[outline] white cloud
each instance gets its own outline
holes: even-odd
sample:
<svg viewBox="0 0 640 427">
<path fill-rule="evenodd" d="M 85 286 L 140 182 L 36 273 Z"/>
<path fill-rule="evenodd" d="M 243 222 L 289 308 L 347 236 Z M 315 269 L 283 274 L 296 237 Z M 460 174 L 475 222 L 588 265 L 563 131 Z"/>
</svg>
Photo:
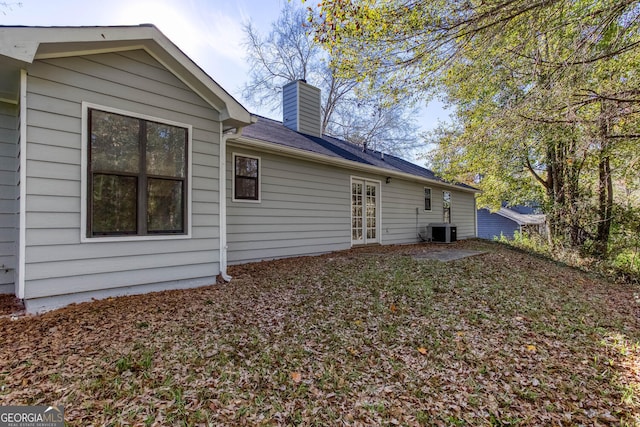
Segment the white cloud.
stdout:
<svg viewBox="0 0 640 427">
<path fill-rule="evenodd" d="M 207 25 L 200 28 L 205 36 L 205 40 L 209 49 L 219 55 L 240 65 L 244 65 L 243 56 L 244 58 L 244 48 L 242 45 L 244 37 L 241 18 L 228 15 L 218 11 L 213 11 L 209 13 Z"/>
</svg>

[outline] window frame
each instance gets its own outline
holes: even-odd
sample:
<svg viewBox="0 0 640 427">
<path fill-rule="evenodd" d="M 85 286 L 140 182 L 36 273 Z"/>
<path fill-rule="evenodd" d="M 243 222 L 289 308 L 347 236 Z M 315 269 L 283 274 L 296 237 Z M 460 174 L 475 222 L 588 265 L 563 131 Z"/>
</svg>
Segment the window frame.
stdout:
<svg viewBox="0 0 640 427">
<path fill-rule="evenodd" d="M 193 178 L 192 174 L 193 156 L 193 129 L 192 125 L 134 112 L 87 102 L 82 102 L 81 159 L 81 216 L 80 239 L 82 243 L 108 242 L 112 241 L 165 240 L 188 239 L 192 238 L 192 186 Z M 89 193 L 92 187 L 90 161 L 90 110 L 96 110 L 169 126 L 184 128 L 187 133 L 185 157 L 185 174 L 183 188 L 183 216 L 184 228 L 182 232 L 146 232 L 146 234 L 114 234 L 92 235 L 90 227 L 92 198 Z M 148 177 L 162 179 L 160 175 L 144 174 Z M 136 216 L 141 211 L 136 201 Z M 146 215 L 146 200 L 144 210 Z"/>
<path fill-rule="evenodd" d="M 442 200 L 443 206 L 443 223 L 446 223 L 451 224 L 452 222 L 452 192 L 447 190 L 443 190 L 443 196 Z M 447 201 L 445 197 L 445 193 L 449 195 L 449 200 Z M 448 212 L 448 219 L 447 221 L 447 217 L 446 212 Z M 448 201 L 448 207 L 445 206 Z"/>
<path fill-rule="evenodd" d="M 231 179 L 232 183 L 232 202 L 247 203 L 261 203 L 262 172 L 262 161 L 260 156 L 259 156 L 237 152 L 233 152 L 232 155 Z M 256 176 L 257 184 L 257 198 L 237 198 L 236 195 L 236 158 L 239 157 L 246 158 L 250 159 L 257 160 L 258 165 L 257 178 Z"/>
<path fill-rule="evenodd" d="M 431 187 L 423 187 L 424 205 L 424 211 L 427 212 L 431 212 L 433 208 L 433 191 Z M 427 199 L 426 194 L 426 190 L 429 190 L 429 209 L 426 208 L 426 201 Z"/>
</svg>

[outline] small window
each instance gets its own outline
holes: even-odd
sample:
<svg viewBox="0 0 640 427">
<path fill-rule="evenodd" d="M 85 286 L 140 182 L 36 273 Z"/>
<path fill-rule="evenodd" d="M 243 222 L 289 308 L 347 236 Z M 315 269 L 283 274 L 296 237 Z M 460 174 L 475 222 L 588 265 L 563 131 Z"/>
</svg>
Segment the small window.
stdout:
<svg viewBox="0 0 640 427">
<path fill-rule="evenodd" d="M 451 223 L 451 193 L 448 191 L 443 191 L 443 222 L 446 223 Z"/>
<path fill-rule="evenodd" d="M 234 154 L 234 200 L 256 201 L 260 201 L 260 159 L 257 157 L 253 157 Z"/>
<path fill-rule="evenodd" d="M 87 237 L 134 235 L 185 234 L 187 229 L 188 151 L 189 132 L 187 128 L 90 108 L 88 112 L 88 195 Z"/>
<path fill-rule="evenodd" d="M 424 210 L 427 211 L 431 211 L 431 189 L 425 187 L 424 190 Z"/>
</svg>

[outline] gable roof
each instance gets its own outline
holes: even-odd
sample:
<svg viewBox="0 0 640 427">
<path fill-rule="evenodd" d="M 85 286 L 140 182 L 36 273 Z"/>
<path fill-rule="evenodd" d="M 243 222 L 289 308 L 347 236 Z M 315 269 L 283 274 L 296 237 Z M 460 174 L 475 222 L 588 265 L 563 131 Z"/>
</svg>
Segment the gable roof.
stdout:
<svg viewBox="0 0 640 427">
<path fill-rule="evenodd" d="M 368 149 L 364 151 L 362 147 L 342 140 L 325 135 L 321 138 L 300 133 L 285 127 L 281 122 L 257 115 L 257 122 L 242 129 L 242 135 L 234 139 L 242 143 L 264 149 L 287 153 L 294 156 L 305 157 L 332 164 L 338 163 L 348 167 L 386 175 L 421 181 L 425 183 L 435 183 L 447 187 L 454 187 L 459 190 L 474 192 L 480 191 L 465 184 L 451 183 L 443 180 L 435 175 L 433 171 L 419 166 L 395 156 Z"/>
<path fill-rule="evenodd" d="M 53 58 L 143 49 L 159 62 L 221 114 L 221 119 L 226 129 L 251 124 L 251 114 L 152 24 L 143 24 L 134 26 L 68 27 L 44 27 L 0 26 L 0 99 L 17 103 L 19 70 L 37 59 Z"/>
</svg>

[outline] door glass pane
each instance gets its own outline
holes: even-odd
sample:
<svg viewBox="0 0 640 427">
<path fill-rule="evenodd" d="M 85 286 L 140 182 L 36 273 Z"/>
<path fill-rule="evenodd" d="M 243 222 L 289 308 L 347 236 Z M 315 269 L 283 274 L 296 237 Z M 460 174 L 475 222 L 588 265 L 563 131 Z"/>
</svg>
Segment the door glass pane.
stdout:
<svg viewBox="0 0 640 427">
<path fill-rule="evenodd" d="M 360 183 L 352 183 L 352 240 L 357 241 L 362 240 L 363 236 L 362 224 L 363 218 L 363 185 Z"/>
<path fill-rule="evenodd" d="M 367 239 L 375 240 L 377 237 L 376 229 L 377 208 L 376 191 L 376 186 L 367 184 L 367 192 L 366 215 L 366 233 Z"/>
<path fill-rule="evenodd" d="M 183 181 L 156 179 L 149 178 L 147 184 L 148 188 L 147 211 L 147 227 L 149 232 L 165 231 L 180 232 L 184 231 L 183 222 Z"/>
<path fill-rule="evenodd" d="M 137 173 L 139 169 L 139 131 L 140 125 L 137 119 L 91 109 L 91 133 L 90 137 L 91 147 L 91 168 L 95 171 L 104 171 Z"/>
<path fill-rule="evenodd" d="M 451 193 L 448 191 L 444 191 L 443 194 L 443 222 L 446 223 L 450 223 L 451 221 Z"/>
<path fill-rule="evenodd" d="M 136 203 L 137 201 L 137 179 L 134 177 L 98 174 L 94 174 L 93 178 L 92 205 L 92 234 L 127 233 L 135 233 L 137 229 Z"/>
<path fill-rule="evenodd" d="M 186 129 L 153 122 L 147 122 L 147 159 L 147 173 L 157 175 L 176 177 L 185 177 L 186 155 Z"/>
</svg>

